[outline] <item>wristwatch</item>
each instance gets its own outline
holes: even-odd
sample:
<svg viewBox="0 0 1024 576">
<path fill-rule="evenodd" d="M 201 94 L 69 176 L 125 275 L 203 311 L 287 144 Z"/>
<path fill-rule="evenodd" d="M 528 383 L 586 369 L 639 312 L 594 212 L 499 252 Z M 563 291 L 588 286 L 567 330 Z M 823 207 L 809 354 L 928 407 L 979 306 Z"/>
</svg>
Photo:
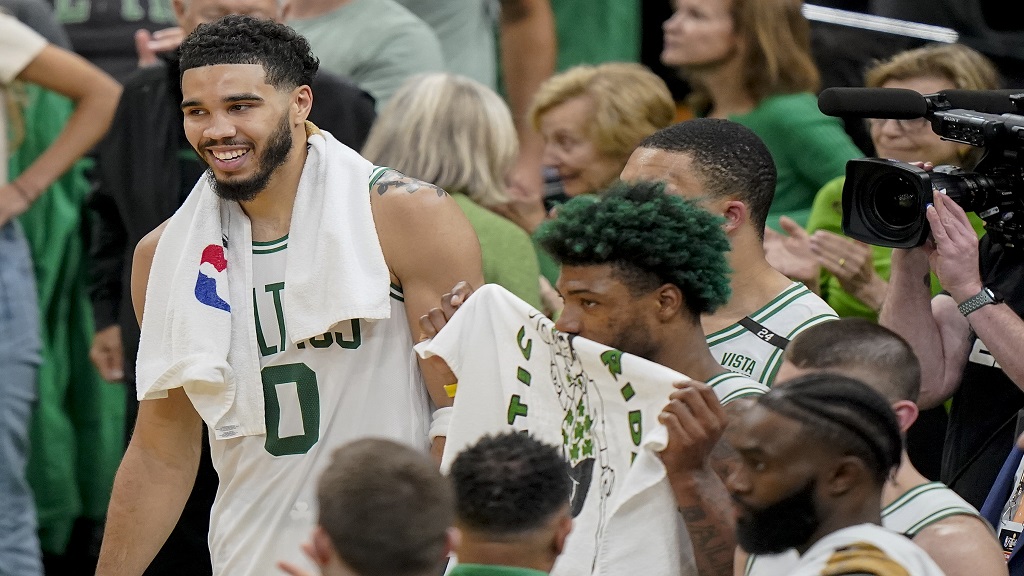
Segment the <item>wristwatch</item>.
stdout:
<svg viewBox="0 0 1024 576">
<path fill-rule="evenodd" d="M 1003 301 L 990 289 L 984 286 L 981 291 L 958 305 L 959 312 L 966 316 L 984 306 L 990 304 L 995 304 Z"/>
</svg>

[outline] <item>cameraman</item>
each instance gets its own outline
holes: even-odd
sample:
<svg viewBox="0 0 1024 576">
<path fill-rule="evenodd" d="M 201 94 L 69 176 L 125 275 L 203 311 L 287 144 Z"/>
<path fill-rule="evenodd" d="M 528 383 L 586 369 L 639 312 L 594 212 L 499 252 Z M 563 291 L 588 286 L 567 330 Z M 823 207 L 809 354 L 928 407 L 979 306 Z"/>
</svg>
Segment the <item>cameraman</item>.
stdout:
<svg viewBox="0 0 1024 576">
<path fill-rule="evenodd" d="M 944 450 L 941 479 L 975 507 L 981 507 L 999 469 L 1014 443 L 1018 412 L 1024 403 L 1024 250 L 997 243 L 989 233 L 979 241 L 962 208 L 943 194 L 935 193 L 926 213 L 932 237 L 920 248 L 893 250 L 890 286 L 878 321 L 909 341 L 922 363 L 922 385 L 919 405 L 923 408 L 934 407 L 949 398 L 953 398 Z M 930 299 L 929 271 L 935 273 L 945 291 Z"/>
</svg>

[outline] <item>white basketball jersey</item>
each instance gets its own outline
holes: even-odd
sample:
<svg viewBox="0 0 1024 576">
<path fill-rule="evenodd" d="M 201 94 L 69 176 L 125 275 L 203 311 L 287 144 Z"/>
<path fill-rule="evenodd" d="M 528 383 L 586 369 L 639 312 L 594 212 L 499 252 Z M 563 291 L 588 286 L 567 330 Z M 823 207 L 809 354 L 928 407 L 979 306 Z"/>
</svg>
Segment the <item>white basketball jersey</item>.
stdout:
<svg viewBox="0 0 1024 576">
<path fill-rule="evenodd" d="M 391 318 L 377 321 L 355 320 L 341 322 L 322 336 L 292 344 L 286 334 L 282 303 L 288 237 L 273 242 L 253 243 L 253 295 L 264 398 L 267 435 L 211 441 L 211 455 L 221 481 L 212 513 L 209 539 L 215 574 L 229 576 L 273 573 L 278 560 L 286 560 L 312 569 L 299 547 L 308 540 L 316 520 L 316 483 L 334 448 L 361 437 L 385 437 L 427 450 L 430 407 L 413 348 L 401 291 L 392 286 Z"/>
<path fill-rule="evenodd" d="M 837 315 L 826 302 L 799 282 L 794 282 L 761 309 L 729 327 L 707 335 L 706 340 L 715 359 L 726 368 L 746 376 L 770 387 L 782 363 L 784 348 L 793 337 L 804 329 L 822 322 L 838 319 Z"/>
</svg>

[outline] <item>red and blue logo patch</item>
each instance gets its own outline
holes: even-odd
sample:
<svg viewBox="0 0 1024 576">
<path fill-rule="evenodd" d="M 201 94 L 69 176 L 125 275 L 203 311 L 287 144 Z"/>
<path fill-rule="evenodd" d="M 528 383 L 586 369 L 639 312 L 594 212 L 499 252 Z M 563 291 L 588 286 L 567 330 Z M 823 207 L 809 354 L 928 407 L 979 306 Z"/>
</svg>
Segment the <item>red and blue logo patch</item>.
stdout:
<svg viewBox="0 0 1024 576">
<path fill-rule="evenodd" d="M 195 288 L 195 296 L 199 302 L 211 307 L 230 312 L 230 306 L 227 301 L 227 262 L 223 246 L 212 244 L 204 248 L 200 262 L 197 280 Z"/>
</svg>

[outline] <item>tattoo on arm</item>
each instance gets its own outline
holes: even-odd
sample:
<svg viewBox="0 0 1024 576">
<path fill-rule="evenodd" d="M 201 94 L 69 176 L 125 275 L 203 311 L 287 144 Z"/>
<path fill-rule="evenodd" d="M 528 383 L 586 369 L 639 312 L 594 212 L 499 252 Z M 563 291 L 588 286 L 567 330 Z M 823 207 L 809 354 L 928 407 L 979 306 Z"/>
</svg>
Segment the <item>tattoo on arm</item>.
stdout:
<svg viewBox="0 0 1024 576">
<path fill-rule="evenodd" d="M 733 565 L 735 549 L 735 545 L 728 537 L 723 537 L 720 524 L 710 517 L 702 505 L 678 508 L 685 522 L 694 552 L 699 576 L 729 575 L 733 574 Z"/>
<path fill-rule="evenodd" d="M 418 180 L 404 175 L 396 171 L 388 171 L 377 180 L 377 190 L 379 195 L 383 195 L 390 190 L 395 189 L 400 189 L 410 194 L 414 193 L 423 188 L 434 189 L 439 198 L 447 194 L 443 189 L 435 185 Z"/>
<path fill-rule="evenodd" d="M 926 273 L 923 278 L 923 282 L 926 287 L 931 288 L 931 284 L 930 273 Z"/>
</svg>

